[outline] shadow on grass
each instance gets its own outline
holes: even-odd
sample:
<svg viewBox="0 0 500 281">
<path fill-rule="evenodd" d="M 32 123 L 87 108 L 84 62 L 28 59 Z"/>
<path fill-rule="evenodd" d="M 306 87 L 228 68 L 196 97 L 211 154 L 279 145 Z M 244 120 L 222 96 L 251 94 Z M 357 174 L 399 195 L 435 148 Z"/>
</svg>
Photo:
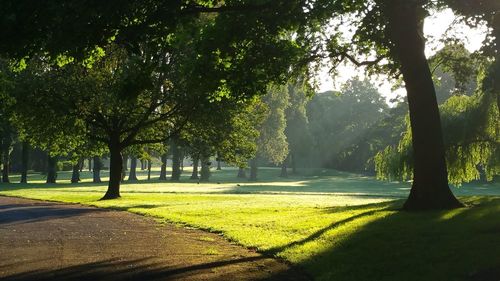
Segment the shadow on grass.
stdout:
<svg viewBox="0 0 500 281">
<path fill-rule="evenodd" d="M 377 280 L 381 281 L 396 280 L 414 281 L 427 280 L 432 281 L 451 280 L 496 281 L 500 280 L 500 198 L 461 198 L 467 203 L 475 206 L 448 211 L 438 211 L 418 213 L 410 213 L 402 211 L 394 212 L 390 209 L 379 209 L 358 214 L 332 224 L 306 238 L 271 250 L 276 254 L 285 251 L 294 251 L 293 247 L 299 246 L 296 250 L 300 252 L 300 246 L 307 248 L 309 243 L 320 240 L 327 244 L 323 250 L 301 262 L 302 266 L 318 280 L 354 281 L 365 280 Z M 341 225 L 348 225 L 362 218 L 387 211 L 386 215 L 360 226 L 355 232 L 345 236 L 325 237 L 325 233 Z"/>
<path fill-rule="evenodd" d="M 91 280 L 95 281 L 102 280 L 183 280 L 237 280 L 268 280 L 309 280 L 304 274 L 298 274 L 294 270 L 277 272 L 270 274 L 259 274 L 243 272 L 239 272 L 237 276 L 234 276 L 234 268 L 227 268 L 228 266 L 245 264 L 257 262 L 265 258 L 261 256 L 256 257 L 234 258 L 219 261 L 197 264 L 181 267 L 167 267 L 163 266 L 153 258 L 148 258 L 129 260 L 117 260 L 119 259 L 106 260 L 49 270 L 36 270 L 15 274 L 1 278 L 1 280 L 18 281 L 29 281 L 33 280 L 46 281 L 59 280 L 76 281 Z M 260 278 L 254 278 L 259 275 L 268 277 Z"/>
</svg>

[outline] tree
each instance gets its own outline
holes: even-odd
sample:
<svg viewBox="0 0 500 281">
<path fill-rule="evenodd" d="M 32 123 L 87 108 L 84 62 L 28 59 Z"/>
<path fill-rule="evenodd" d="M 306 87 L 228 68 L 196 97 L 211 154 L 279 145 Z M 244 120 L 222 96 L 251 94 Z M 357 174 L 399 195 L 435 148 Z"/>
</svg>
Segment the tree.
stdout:
<svg viewBox="0 0 500 281">
<path fill-rule="evenodd" d="M 248 96 L 265 92 L 263 88 L 272 81 L 278 84 L 284 83 L 290 75 L 322 55 L 314 51 L 322 51 L 322 47 L 311 48 L 318 45 L 321 35 L 321 27 L 331 22 L 331 18 L 347 14 L 354 15 L 357 30 L 351 42 L 341 42 L 337 32 L 331 36 L 327 46 L 330 55 L 336 62 L 347 59 L 360 66 L 372 65 L 371 72 L 384 70 L 392 74 L 401 73 L 407 90 L 414 149 L 416 153 L 414 179 L 410 195 L 404 207 L 409 210 L 451 208 L 460 206 L 447 185 L 447 173 L 439 114 L 431 74 L 424 52 L 424 39 L 422 35 L 422 23 L 428 8 L 435 2 L 416 0 L 344 1 L 319 0 L 314 2 L 294 1 L 266 1 L 257 3 L 242 1 L 147 1 L 130 1 L 111 12 L 109 3 L 88 5 L 72 0 L 66 5 L 24 5 L 16 1 L 4 2 L 1 17 L 5 23 L 2 37 L 13 39 L 0 45 L 0 53 L 10 54 L 19 58 L 41 49 L 55 55 L 67 52 L 81 57 L 93 52 L 96 46 L 110 41 L 125 42 L 137 49 L 137 42 L 152 41 L 174 34 L 180 24 L 196 16 L 214 15 L 214 24 L 206 28 L 203 33 L 202 61 L 210 57 L 208 66 L 218 66 L 217 71 L 207 75 L 193 75 L 194 82 L 203 80 L 212 81 L 218 88 L 231 89 L 230 94 Z M 486 18 L 491 27 L 500 20 L 494 16 L 498 8 L 498 0 L 481 1 L 480 8 L 469 13 L 467 1 L 449 1 L 436 2 L 456 6 L 464 14 Z M 358 62 L 349 52 L 353 47 L 357 53 L 368 55 L 376 53 L 378 57 L 372 61 Z M 82 9 L 81 20 L 75 21 L 69 12 Z M 53 32 L 60 25 L 76 27 L 70 31 Z M 35 13 L 47 15 L 42 21 L 31 21 Z M 79 30 L 86 27 L 75 39 L 75 30 Z M 498 82 L 493 82 L 493 89 L 497 89 Z M 101 15 L 110 11 L 110 17 Z M 291 30 L 295 36 L 286 36 Z M 19 31 L 15 26 L 23 26 Z"/>
<path fill-rule="evenodd" d="M 257 123 L 256 127 L 259 132 L 259 136 L 257 140 L 257 153 L 255 158 L 250 161 L 250 165 L 251 167 L 249 180 L 253 181 L 257 180 L 257 168 L 259 159 L 265 159 L 275 164 L 281 164 L 286 158 L 288 154 L 288 144 L 285 133 L 286 123 L 285 111 L 289 103 L 288 90 L 286 86 L 274 86 L 269 86 L 268 93 L 262 98 L 264 109 L 266 113 L 265 117 L 262 123 Z"/>
<path fill-rule="evenodd" d="M 430 1 L 404 0 L 380 0 L 373 3 L 355 2 L 348 5 L 344 2 L 345 6 L 330 4 L 330 9 L 337 9 L 337 14 L 349 14 L 361 17 L 353 17 L 356 30 L 353 37 L 346 43 L 338 33 L 332 36 L 328 46 L 330 53 L 336 63 L 348 60 L 359 66 L 369 66 L 369 73 L 384 71 L 392 75 L 402 75 L 407 94 L 412 134 L 412 143 L 415 153 L 413 182 L 409 197 L 404 205 L 405 210 L 442 209 L 454 208 L 462 206 L 452 193 L 448 185 L 445 155 L 440 119 L 435 90 L 430 69 L 424 52 L 425 48 L 425 40 L 423 36 L 423 22 L 428 12 Z M 360 54 L 366 56 L 375 53 L 377 57 L 373 60 L 359 62 L 353 53 Z"/>
<path fill-rule="evenodd" d="M 484 65 L 477 70 L 470 73 L 478 77 L 478 87 L 473 95 L 457 92 L 446 100 L 439 108 L 442 114 L 444 141 L 446 152 L 446 159 L 449 170 L 448 179 L 450 183 L 457 185 L 479 179 L 483 173 L 486 180 L 492 180 L 494 176 L 500 173 L 499 155 L 500 151 L 500 127 L 498 123 L 499 115 L 495 100 L 489 91 L 489 87 L 484 87 L 489 67 Z M 411 147 L 411 132 L 408 127 L 397 147 L 388 147 L 377 155 L 377 176 L 382 179 L 398 179 L 407 180 L 412 177 L 413 169 L 411 160 L 415 155 Z M 470 57 L 464 64 L 470 65 L 478 59 Z"/>
<path fill-rule="evenodd" d="M 289 147 L 288 159 L 292 169 L 292 174 L 297 174 L 297 162 L 299 158 L 304 159 L 307 157 L 310 151 L 308 151 L 308 145 L 311 141 L 310 136 L 308 120 L 306 109 L 309 98 L 306 93 L 305 84 L 300 85 L 302 81 L 295 84 L 288 84 L 289 106 L 285 109 L 286 121 L 285 133 Z M 287 167 L 286 166 L 286 159 L 283 163 L 284 172 L 281 176 L 286 176 Z"/>
<path fill-rule="evenodd" d="M 10 160 L 10 154 L 12 150 L 12 146 L 14 139 L 15 133 L 13 121 L 13 107 L 16 101 L 12 96 L 10 92 L 12 91 L 13 81 L 12 72 L 6 60 L 0 60 L 0 100 L 2 101 L 0 104 L 0 162 L 2 165 L 2 175 L 1 182 L 7 183 L 9 182 Z"/>
<path fill-rule="evenodd" d="M 193 160 L 193 170 L 192 179 L 197 179 L 197 162 L 200 161 L 201 165 L 201 174 L 200 181 L 208 181 L 210 176 L 211 156 L 224 157 L 225 162 L 231 164 L 241 167 L 245 165 L 249 158 L 255 156 L 256 147 L 254 141 L 258 134 L 254 126 L 259 122 L 259 112 L 255 110 L 258 103 L 257 99 L 253 99 L 242 101 L 236 98 L 226 98 L 226 99 L 208 104 L 199 110 L 197 117 L 190 120 L 186 125 L 181 132 L 181 139 L 185 152 L 191 156 Z"/>
</svg>

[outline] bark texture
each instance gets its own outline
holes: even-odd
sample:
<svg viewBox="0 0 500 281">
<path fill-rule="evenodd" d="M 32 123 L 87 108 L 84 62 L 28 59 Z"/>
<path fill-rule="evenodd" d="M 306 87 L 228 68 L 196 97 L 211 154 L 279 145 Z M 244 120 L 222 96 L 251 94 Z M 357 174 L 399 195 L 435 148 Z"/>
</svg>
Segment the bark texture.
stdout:
<svg viewBox="0 0 500 281">
<path fill-rule="evenodd" d="M 137 166 L 137 158 L 136 156 L 132 156 L 130 159 L 130 169 L 129 174 L 128 181 L 137 181 L 138 179 L 136 174 Z"/>
<path fill-rule="evenodd" d="M 52 156 L 48 155 L 47 168 L 47 174 L 46 183 L 56 183 L 57 177 L 57 157 Z"/>
<path fill-rule="evenodd" d="M 209 157 L 204 156 L 202 157 L 201 158 L 201 166 L 200 177 L 200 181 L 207 182 L 209 181 L 210 175 L 210 168 L 211 164 L 209 158 Z"/>
<path fill-rule="evenodd" d="M 159 180 L 162 181 L 167 180 L 167 171 L 166 173 L 167 161 L 168 157 L 167 153 L 166 153 L 161 156 L 161 163 L 162 161 L 160 172 Z"/>
<path fill-rule="evenodd" d="M 170 180 L 173 181 L 178 181 L 180 180 L 181 172 L 181 157 L 178 145 L 177 144 L 175 140 L 171 142 L 172 158 L 172 172 Z"/>
<path fill-rule="evenodd" d="M 407 92 L 409 108 L 414 156 L 414 175 L 413 182 L 409 197 L 404 205 L 405 210 L 449 209 L 462 206 L 452 193 L 448 185 L 444 145 L 442 136 L 440 116 L 432 77 L 425 54 L 425 41 L 423 35 L 423 26 L 424 12 L 419 1 L 411 0 L 391 0 L 384 3 L 388 18 L 388 33 L 393 45 L 392 51 L 399 61 Z"/>
<path fill-rule="evenodd" d="M 102 163 L 100 157 L 96 156 L 94 156 L 93 159 L 93 183 L 99 183 L 103 182 L 101 180 L 100 174 L 102 167 Z"/>
<path fill-rule="evenodd" d="M 121 152 L 121 147 L 119 142 L 119 138 L 115 138 L 110 141 L 109 145 L 110 157 L 110 174 L 107 192 L 101 200 L 115 199 L 120 197 L 120 185 L 122 177 L 122 173 L 123 163 Z"/>
<path fill-rule="evenodd" d="M 78 161 L 78 162 L 74 164 L 72 168 L 72 172 L 71 183 L 78 183 L 80 180 L 80 161 Z"/>
<path fill-rule="evenodd" d="M 198 156 L 194 156 L 192 159 L 193 163 L 193 169 L 192 174 L 190 178 L 190 179 L 195 180 L 199 179 L 198 172 L 198 165 L 199 161 Z"/>
</svg>

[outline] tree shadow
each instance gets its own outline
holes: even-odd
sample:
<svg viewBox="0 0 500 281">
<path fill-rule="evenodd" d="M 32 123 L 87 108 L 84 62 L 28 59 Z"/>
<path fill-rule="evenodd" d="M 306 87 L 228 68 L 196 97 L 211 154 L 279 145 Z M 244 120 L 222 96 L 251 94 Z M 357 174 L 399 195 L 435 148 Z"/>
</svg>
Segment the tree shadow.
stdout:
<svg viewBox="0 0 500 281">
<path fill-rule="evenodd" d="M 265 280 L 273 281 L 282 280 L 310 280 L 307 276 L 293 269 L 264 274 L 257 272 L 239 272 L 233 267 L 260 261 L 266 257 L 261 256 L 253 256 L 255 257 L 232 258 L 212 262 L 200 263 L 184 266 L 167 267 L 162 263 L 157 261 L 154 257 L 128 260 L 112 259 L 80 264 L 56 269 L 35 270 L 14 274 L 0 278 L 0 280 L 11 281 L 29 281 L 33 280 L 44 281 L 60 280 L 75 281 L 91 280 L 95 281 L 106 280 L 149 280 L 153 281 L 160 280 Z"/>
<path fill-rule="evenodd" d="M 469 207 L 447 211 L 433 211 L 418 213 L 397 211 L 392 207 L 364 212 L 333 223 L 303 239 L 269 251 L 277 255 L 289 251 L 299 254 L 311 247 L 317 247 L 317 242 L 324 243 L 322 249 L 299 263 L 318 280 L 334 280 L 338 281 L 357 280 L 403 280 L 408 281 L 431 280 L 451 280 L 496 281 L 500 279 L 500 198 L 461 198 Z M 351 224 L 353 232 L 337 233 L 333 236 L 327 232 L 342 225 L 348 228 Z M 385 212 L 380 216 L 361 225 L 360 222 L 379 212 Z"/>
<path fill-rule="evenodd" d="M 22 204 L 16 205 L 16 204 L 0 206 L 0 225 L 9 224 L 21 224 L 33 222 L 37 222 L 83 215 L 88 213 L 105 212 L 106 210 L 94 208 L 76 207 L 72 206 L 71 208 L 65 207 L 60 207 L 56 204 L 49 204 L 42 203 L 38 204 Z"/>
</svg>

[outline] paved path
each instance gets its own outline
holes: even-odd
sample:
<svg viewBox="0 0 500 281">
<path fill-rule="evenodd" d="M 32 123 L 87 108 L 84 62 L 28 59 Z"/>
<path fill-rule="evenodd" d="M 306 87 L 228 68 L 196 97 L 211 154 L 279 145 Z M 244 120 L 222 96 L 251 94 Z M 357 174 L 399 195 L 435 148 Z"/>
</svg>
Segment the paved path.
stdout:
<svg viewBox="0 0 500 281">
<path fill-rule="evenodd" d="M 309 280 L 305 275 L 275 260 L 230 243 L 217 235 L 193 229 L 178 227 L 169 224 L 161 225 L 152 219 L 126 212 L 105 210 L 77 205 L 64 204 L 5 197 L 0 197 L 0 280 L 240 280 Z"/>
</svg>

